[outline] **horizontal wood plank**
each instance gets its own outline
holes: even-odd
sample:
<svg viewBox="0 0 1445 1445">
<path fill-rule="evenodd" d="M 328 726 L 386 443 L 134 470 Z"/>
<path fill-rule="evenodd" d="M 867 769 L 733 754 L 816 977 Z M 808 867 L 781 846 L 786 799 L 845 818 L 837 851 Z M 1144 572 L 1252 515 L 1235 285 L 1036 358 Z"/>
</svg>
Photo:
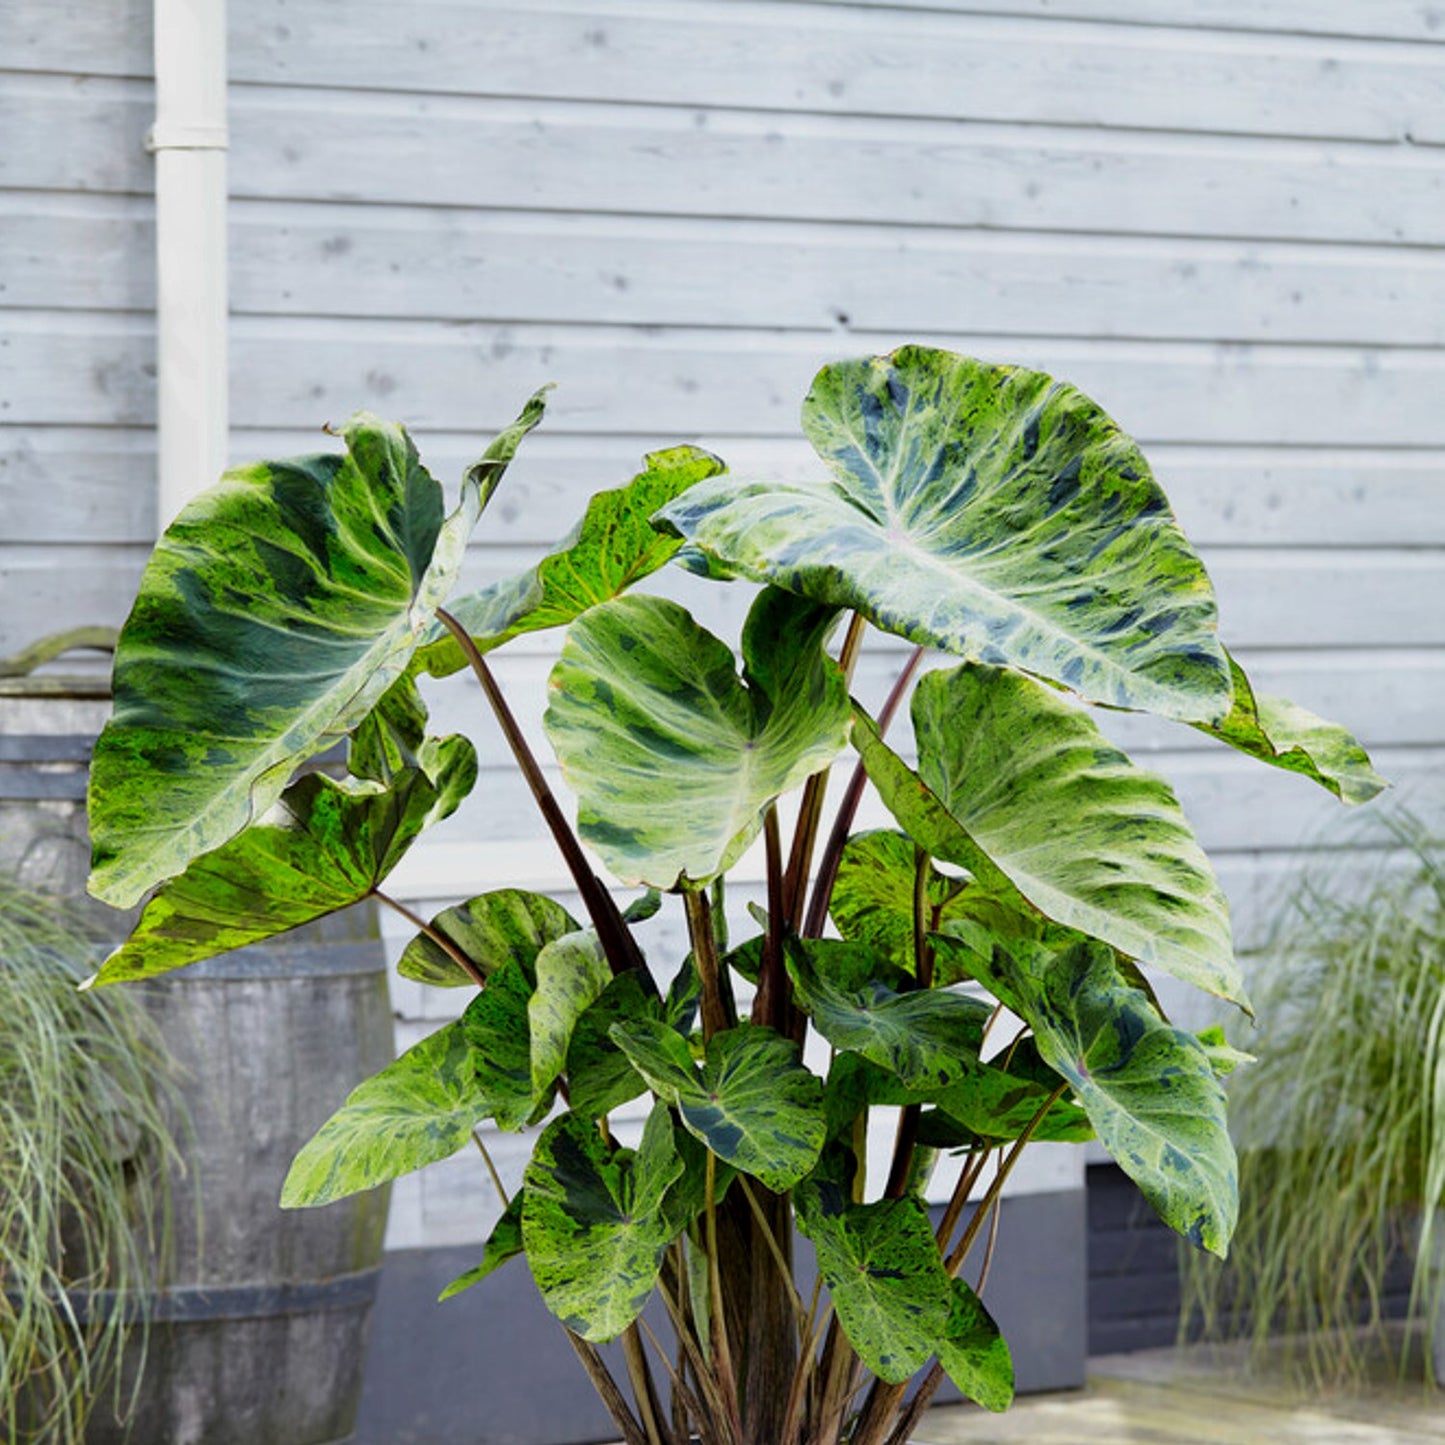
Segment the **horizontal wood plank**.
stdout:
<svg viewBox="0 0 1445 1445">
<path fill-rule="evenodd" d="M 1445 148 L 1197 137 L 847 116 L 798 116 L 658 107 L 236 87 L 233 92 L 230 181 L 232 196 L 463 207 L 773 218 L 961 227 L 1429 244 L 1445 239 Z M 152 105 L 145 82 L 0 75 L 0 131 L 48 135 L 48 145 L 7 149 L 0 157 L 0 187 L 147 193 L 152 166 L 142 147 Z"/>
<path fill-rule="evenodd" d="M 643 447 L 716 435 L 796 436 L 797 408 L 820 362 L 832 355 L 878 353 L 914 337 L 886 333 L 852 337 L 848 347 L 811 335 L 632 328 L 559 328 L 239 317 L 232 326 L 233 425 L 308 430 L 365 406 L 403 419 L 417 431 L 469 429 L 492 420 L 500 404 L 510 412 L 536 386 L 556 382 L 549 418 L 554 431 L 623 433 L 647 439 Z M 1437 405 L 1445 375 L 1445 351 L 1401 348 L 1389 351 L 946 335 L 930 341 L 991 360 L 1038 367 L 1078 384 L 1144 443 L 1182 443 L 1439 448 L 1445 444 L 1445 412 Z M 154 337 L 149 319 L 127 314 L 9 312 L 0 345 L 0 424 L 150 425 L 154 406 Z"/>
</svg>

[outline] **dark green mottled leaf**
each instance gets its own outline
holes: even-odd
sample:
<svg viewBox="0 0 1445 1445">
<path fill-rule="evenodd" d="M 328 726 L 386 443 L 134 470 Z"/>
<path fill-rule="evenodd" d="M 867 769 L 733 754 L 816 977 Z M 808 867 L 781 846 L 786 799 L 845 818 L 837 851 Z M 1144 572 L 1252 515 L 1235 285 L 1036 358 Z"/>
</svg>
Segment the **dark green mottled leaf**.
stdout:
<svg viewBox="0 0 1445 1445">
<path fill-rule="evenodd" d="M 1030 1137 L 1041 1141 L 1084 1142 L 1094 1137 L 1094 1130 L 1085 1112 L 1068 1097 L 1056 1101 L 1037 1125 L 1034 1121 L 1053 1091 L 1034 1081 L 990 1064 L 972 1064 L 953 1086 L 932 1096 L 943 1114 L 959 1123 L 974 1137 L 994 1142 L 1014 1140 L 1032 1126 Z"/>
<path fill-rule="evenodd" d="M 667 1191 L 685 1167 L 675 1145 L 668 1110 L 659 1104 L 649 1116 L 639 1149 L 610 1151 L 590 1117 L 568 1112 L 544 1128 L 526 1170 L 522 1230 L 531 1271 L 547 1306 L 566 1326 L 587 1340 L 602 1341 L 614 1338 L 636 1319 L 655 1286 L 664 1252 L 673 1237 L 670 1220 L 662 1207 Z"/>
<path fill-rule="evenodd" d="M 487 1105 L 486 1112 L 503 1129 L 516 1130 L 547 1115 L 554 1091 L 548 1087 L 539 1100 L 533 1091 L 528 1006 L 536 983 L 532 967 L 514 956 L 489 976 L 486 987 L 472 1000 L 460 1021 L 472 1050 L 476 1078 Z"/>
<path fill-rule="evenodd" d="M 613 1042 L 610 1031 L 615 1024 L 630 1024 L 641 1018 L 658 1023 L 657 1001 L 647 993 L 634 970 L 612 978 L 596 1001 L 579 1018 L 569 1042 L 566 1069 L 571 1105 L 575 1112 L 599 1118 L 644 1093 L 648 1085 L 633 1067 L 626 1054 Z"/>
<path fill-rule="evenodd" d="M 206 856 L 193 860 L 180 876 L 167 881 L 147 903 L 131 936 L 108 957 L 92 982 L 102 984 L 146 978 L 272 937 L 351 905 L 370 895 L 426 827 L 451 813 L 471 789 L 476 777 L 476 758 L 471 743 L 459 736 L 423 744 L 418 765 L 394 773 L 389 786 L 355 780 L 337 781 L 315 772 L 291 785 L 263 819 Z"/>
<path fill-rule="evenodd" d="M 865 722 L 854 729 L 871 776 L 900 822 L 929 851 L 966 867 L 995 895 L 1010 887 L 1053 922 L 1110 943 L 1121 952 L 1243 1006 L 1243 982 L 1232 948 L 1226 901 L 1171 789 L 1163 779 L 1138 767 L 1104 738 L 1091 718 L 1050 690 L 1018 674 L 994 668 L 967 665 L 926 676 L 919 684 L 912 705 L 920 768 L 915 777 L 889 753 Z"/>
<path fill-rule="evenodd" d="M 802 1064 L 797 1046 L 767 1028 L 744 1024 L 709 1039 L 702 1067 L 695 1065 L 684 1039 L 665 1025 L 642 1020 L 612 1027 L 612 1036 L 661 1100 L 676 1107 L 683 1124 L 720 1158 L 782 1193 L 813 1169 L 826 1136 L 822 1082 Z"/>
<path fill-rule="evenodd" d="M 957 1081 L 970 1064 L 976 1062 L 989 1007 L 980 1000 L 941 990 L 921 989 L 898 993 L 875 979 L 856 987 L 841 986 L 815 965 L 807 940 L 789 939 L 786 960 L 802 1004 L 825 1039 L 837 1049 L 856 1052 L 897 1074 L 906 1086 L 943 1088 Z"/>
<path fill-rule="evenodd" d="M 678 538 L 654 529 L 649 520 L 652 513 L 696 482 L 724 471 L 721 460 L 695 447 L 681 446 L 647 455 L 644 471 L 623 487 L 594 494 L 579 524 L 560 545 L 533 567 L 459 600 L 449 609 L 485 653 L 522 633 L 565 625 L 596 604 L 611 599 L 664 565 L 679 550 Z M 465 661 L 455 640 L 434 628 L 422 655 L 424 666 L 438 677 L 460 670 Z"/>
<path fill-rule="evenodd" d="M 743 635 L 744 677 L 739 680 L 732 652 L 674 603 L 647 596 L 627 596 L 594 608 L 573 623 L 553 675 L 545 725 L 565 778 L 579 800 L 579 831 L 618 876 L 664 888 L 701 886 L 727 869 L 757 836 L 767 804 L 829 762 L 846 741 L 849 710 L 844 676 L 822 648 L 836 618 L 833 611 L 771 589 L 755 602 Z"/>
<path fill-rule="evenodd" d="M 373 1187 L 452 1155 L 467 1143 L 473 1128 L 486 1112 L 486 1100 L 474 1073 L 472 1056 L 460 1022 L 453 1022 L 425 1039 L 352 1091 L 345 1103 L 297 1154 L 284 1183 L 280 1203 L 285 1208 L 325 1204 Z"/>
<path fill-rule="evenodd" d="M 859 1357 L 880 1379 L 901 1384 L 921 1369 L 947 1335 L 953 1311 L 952 1284 L 942 1264 L 927 1211 L 915 1197 L 853 1205 L 835 1181 L 810 1179 L 799 1186 L 794 1195 L 798 1227 L 815 1245 L 819 1272 L 828 1287 L 839 1323 Z"/>
<path fill-rule="evenodd" d="M 602 995 L 613 975 L 595 929 L 585 929 L 548 942 L 535 958 L 536 988 L 527 1006 L 530 1025 L 533 1098 L 539 1101 L 563 1070 L 572 1036 L 580 1017 Z"/>
<path fill-rule="evenodd" d="M 343 428 L 347 451 L 238 468 L 186 507 L 157 544 L 115 653 L 114 711 L 96 746 L 89 779 L 94 895 L 122 908 L 239 833 L 275 803 L 300 763 L 331 745 L 359 723 L 406 670 L 415 647 L 453 584 L 467 537 L 505 464 L 504 455 L 469 475 L 458 510 L 444 522 L 441 488 L 422 467 L 404 430 L 361 413 Z M 541 400 L 534 397 L 502 452 L 541 417 Z"/>
<path fill-rule="evenodd" d="M 447 1300 L 479 1283 L 503 1264 L 525 1252 L 521 1229 L 522 1210 L 525 1197 L 525 1189 L 519 1189 L 512 1197 L 485 1244 L 481 1262 L 449 1283 L 439 1296 L 439 1302 Z"/>
<path fill-rule="evenodd" d="M 836 605 L 856 609 L 885 630 L 980 661 L 1018 668 L 1067 686 L 1090 700 L 1187 720 L 1217 721 L 1230 709 L 1229 672 L 1216 636 L 1216 603 L 1204 568 L 1182 534 L 1138 447 L 1087 396 L 1043 374 L 918 347 L 905 347 L 888 356 L 841 362 L 823 369 L 803 406 L 803 428 L 833 473 L 831 480 L 744 482 L 731 478 L 705 481 L 660 511 L 659 521 L 742 574 Z"/>
<path fill-rule="evenodd" d="M 1196 724 L 1200 730 L 1259 760 L 1313 779 L 1347 804 L 1366 803 L 1390 785 L 1372 767 L 1367 753 L 1351 733 L 1285 698 L 1256 694 L 1242 668 L 1230 657 L 1235 702 L 1229 715 L 1215 726 Z"/>
<path fill-rule="evenodd" d="M 654 917 L 660 910 L 662 902 L 662 895 L 657 889 L 649 888 L 627 905 L 623 912 L 624 921 L 630 924 L 644 922 Z"/>
<path fill-rule="evenodd" d="M 956 1278 L 953 1282 L 953 1309 L 943 1337 L 938 1343 L 937 1354 L 946 1373 L 964 1395 L 994 1412 L 1006 1411 L 1014 1398 L 1014 1373 L 1011 1353 L 997 1325 L 969 1285 Z"/>
<path fill-rule="evenodd" d="M 517 959 L 531 966 L 542 946 L 581 927 L 562 907 L 543 895 L 515 889 L 498 889 L 445 910 L 431 920 L 431 926 L 460 948 L 486 976 L 510 960 Z M 437 944 L 425 934 L 418 934 L 406 947 L 398 963 L 398 971 L 406 977 L 435 986 L 473 986 L 473 979 Z"/>
<path fill-rule="evenodd" d="M 353 776 L 385 784 L 404 769 L 418 766 L 418 754 L 425 740 L 428 715 L 425 704 L 411 675 L 404 675 L 386 691 L 353 731 L 348 749 L 348 768 Z"/>
<path fill-rule="evenodd" d="M 1224 1093 L 1204 1046 L 1193 1035 L 1165 1024 L 1144 993 L 1125 983 L 1107 946 L 1083 941 L 1063 951 L 1019 947 L 1010 952 L 995 950 L 986 981 L 992 991 L 1031 1026 L 1041 1057 L 1068 1082 L 1093 1124 L 1100 1142 L 1137 1184 L 1169 1226 L 1213 1253 L 1224 1255 L 1236 1220 L 1238 1204 L 1236 1160 L 1226 1126 Z"/>
</svg>

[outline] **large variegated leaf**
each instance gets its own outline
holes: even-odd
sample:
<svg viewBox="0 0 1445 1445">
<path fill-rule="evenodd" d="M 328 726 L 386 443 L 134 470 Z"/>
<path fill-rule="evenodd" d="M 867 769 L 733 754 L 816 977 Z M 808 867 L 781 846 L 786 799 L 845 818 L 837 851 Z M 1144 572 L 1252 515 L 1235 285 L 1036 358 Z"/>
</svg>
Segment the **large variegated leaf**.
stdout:
<svg viewBox="0 0 1445 1445">
<path fill-rule="evenodd" d="M 1218 721 L 1230 708 L 1229 674 L 1216 634 L 1216 608 L 1205 569 L 1181 533 L 1137 446 L 1089 398 L 1041 373 L 990 364 L 942 351 L 907 346 L 890 355 L 824 367 L 803 406 L 804 430 L 833 473 L 831 481 L 741 483 L 731 478 L 703 482 L 660 511 L 658 521 L 747 576 L 860 612 L 888 631 L 977 660 L 1018 668 L 1063 684 L 1090 700 L 1192 721 Z"/>
<path fill-rule="evenodd" d="M 612 1027 L 612 1036 L 660 1099 L 677 1108 L 682 1123 L 722 1160 L 755 1177 L 777 1192 L 787 1191 L 816 1165 L 826 1132 L 822 1082 L 802 1064 L 797 1046 L 770 1029 L 744 1024 L 709 1039 L 701 1067 L 695 1065 L 683 1038 L 663 1024 L 641 1020 Z"/>
<path fill-rule="evenodd" d="M 839 980 L 829 976 L 826 940 L 821 950 L 807 940 L 789 939 L 787 962 L 800 1000 L 821 1035 L 836 1049 L 855 1052 L 896 1074 L 907 1086 L 944 1088 L 958 1081 L 976 1062 L 990 1008 L 977 999 L 942 990 L 922 989 L 899 993 L 877 979 Z"/>
<path fill-rule="evenodd" d="M 589 1007 L 601 997 L 613 975 L 595 930 L 588 928 L 549 942 L 538 953 L 535 960 L 536 988 L 528 1004 L 533 1092 L 538 1101 L 563 1071 L 569 1046 L 578 1022 Z"/>
<path fill-rule="evenodd" d="M 669 1187 L 683 1173 L 684 1161 L 674 1145 L 673 1128 L 666 1106 L 657 1105 L 648 1118 L 638 1150 L 610 1150 L 590 1117 L 568 1112 L 544 1128 L 525 1173 L 522 1233 L 533 1276 L 548 1308 L 572 1331 L 593 1342 L 614 1339 L 637 1318 L 655 1285 L 664 1253 L 674 1234 L 663 1204 Z"/>
<path fill-rule="evenodd" d="M 560 905 L 542 895 L 512 888 L 488 892 L 445 910 L 431 920 L 431 927 L 458 947 L 486 977 L 513 958 L 530 967 L 543 946 L 581 927 Z M 425 934 L 418 934 L 405 948 L 398 962 L 399 974 L 434 986 L 472 986 L 475 982 L 439 944 Z"/>
<path fill-rule="evenodd" d="M 1230 657 L 1235 703 L 1227 718 L 1215 726 L 1198 725 L 1202 731 L 1259 760 L 1313 779 L 1347 804 L 1366 803 L 1390 785 L 1372 767 L 1367 752 L 1351 733 L 1285 698 L 1257 694 L 1239 664 Z"/>
<path fill-rule="evenodd" d="M 563 542 L 533 567 L 460 599 L 449 609 L 484 653 L 523 633 L 565 625 L 592 606 L 619 595 L 669 561 L 681 545 L 676 537 L 653 528 L 650 515 L 701 479 L 722 473 L 724 465 L 718 458 L 693 446 L 681 446 L 647 455 L 644 471 L 623 487 L 594 494 L 580 522 Z M 464 658 L 455 640 L 435 627 L 421 655 L 423 665 L 436 676 L 445 676 L 463 667 Z"/>
<path fill-rule="evenodd" d="M 592 609 L 574 622 L 553 675 L 545 725 L 565 778 L 579 799 L 579 831 L 617 876 L 663 888 L 702 886 L 729 867 L 759 833 L 767 804 L 829 762 L 846 742 L 849 707 L 843 673 L 822 649 L 836 612 L 773 589 L 761 594 L 749 616 L 743 639 L 744 675 L 740 680 L 731 650 L 675 604 L 652 596 L 625 596 Z"/>
<path fill-rule="evenodd" d="M 128 907 L 155 885 L 182 872 L 191 860 L 216 849 L 266 812 L 301 763 L 348 733 L 399 678 L 455 579 L 467 536 L 521 436 L 541 417 L 541 399 L 536 398 L 467 477 L 459 509 L 444 521 L 441 488 L 421 465 L 404 429 L 360 413 L 344 429 L 347 452 L 239 467 L 186 507 L 158 543 L 117 646 L 113 714 L 97 743 L 90 773 L 90 820 L 94 854 L 90 890 L 108 903 Z"/>
<path fill-rule="evenodd" d="M 929 851 L 969 868 L 995 893 L 1003 881 L 1047 917 L 1220 996 L 1245 1004 L 1242 978 L 1233 953 L 1227 903 L 1170 787 L 1161 778 L 1138 767 L 1104 738 L 1091 718 L 1049 689 L 1007 670 L 967 664 L 922 678 L 912 702 L 920 772 L 909 772 L 865 724 L 854 731 L 872 777 L 902 825 Z"/>
<path fill-rule="evenodd" d="M 1134 1180 L 1168 1225 L 1195 1243 L 1221 1256 L 1226 1252 L 1238 1210 L 1236 1161 L 1225 1120 L 1225 1096 L 1206 1049 L 1195 1036 L 1166 1024 L 1144 993 L 1125 982 L 1108 947 L 1086 940 L 1060 952 L 1039 948 L 997 949 L 983 970 L 986 985 L 1032 1027 L 1040 1056 L 1071 1086 L 1106 1150 Z"/>
<path fill-rule="evenodd" d="M 393 1063 L 355 1088 L 342 1106 L 298 1153 L 284 1182 L 281 1207 L 321 1205 L 376 1186 L 456 1153 L 468 1142 L 472 1129 L 486 1113 L 486 1099 L 474 1072 L 472 1054 L 460 1022 L 452 1022 L 414 1046 Z"/>
<path fill-rule="evenodd" d="M 879 1377 L 892 1383 L 904 1383 L 928 1361 L 948 1332 L 954 1305 L 952 1283 L 943 1266 L 924 1204 L 912 1197 L 855 1205 L 833 1180 L 812 1178 L 798 1187 L 794 1195 L 798 1226 L 815 1246 L 819 1273 L 828 1288 L 839 1323 L 858 1356 Z"/>
<path fill-rule="evenodd" d="M 417 765 L 398 770 L 387 785 L 308 774 L 290 786 L 262 820 L 212 852 L 191 862 L 180 876 L 167 881 L 147 903 L 130 937 L 107 958 L 92 982 L 106 984 L 154 976 L 276 935 L 349 906 L 370 895 L 428 825 L 449 815 L 469 792 L 478 773 L 474 748 L 464 737 L 455 737 L 423 743 Z"/>
<path fill-rule="evenodd" d="M 614 977 L 577 1021 L 569 1041 L 566 1068 L 570 1102 L 576 1112 L 599 1118 L 644 1093 L 648 1085 L 610 1035 L 613 1025 L 628 1025 L 641 1018 L 659 1022 L 657 1000 L 648 994 L 634 969 Z"/>
</svg>

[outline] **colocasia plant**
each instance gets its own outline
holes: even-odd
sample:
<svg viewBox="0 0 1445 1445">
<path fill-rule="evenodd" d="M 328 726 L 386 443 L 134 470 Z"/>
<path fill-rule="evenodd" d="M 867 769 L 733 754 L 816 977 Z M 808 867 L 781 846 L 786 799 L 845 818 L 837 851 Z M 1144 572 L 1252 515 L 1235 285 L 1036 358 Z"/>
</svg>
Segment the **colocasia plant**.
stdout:
<svg viewBox="0 0 1445 1445">
<path fill-rule="evenodd" d="M 466 474 L 451 513 L 403 429 L 363 413 L 344 427 L 345 452 L 240 467 L 187 507 L 158 544 L 116 654 L 113 715 L 95 749 L 91 795 L 95 895 L 144 912 L 97 981 L 145 978 L 272 935 L 372 896 L 423 830 L 455 809 L 477 777 L 468 739 L 430 736 L 416 679 L 473 671 L 566 861 L 585 919 L 538 894 L 496 886 L 418 926 L 398 965 L 406 977 L 471 993 L 460 1015 L 354 1091 L 294 1161 L 282 1203 L 321 1206 L 464 1148 L 481 1120 L 536 1133 L 530 1165 L 462 1290 L 522 1254 L 629 1445 L 902 1445 L 943 1375 L 989 1409 L 1008 1406 L 1014 1372 L 973 1264 L 1010 1170 L 1029 1140 L 1100 1140 L 1174 1229 L 1222 1255 L 1238 1209 L 1221 1079 L 1235 1055 L 1168 1022 L 1144 973 L 1158 969 L 1246 1008 L 1222 893 L 1169 785 L 1108 742 L 1086 706 L 1154 712 L 1359 803 L 1383 786 L 1353 737 L 1286 701 L 1258 695 L 1217 638 L 1214 593 L 1136 444 L 1085 395 L 1043 374 L 922 348 L 825 366 L 803 404 L 803 426 L 822 463 L 810 481 L 740 480 L 695 447 L 656 452 L 627 485 L 594 495 L 571 535 L 525 573 L 449 603 L 465 545 L 517 448 L 543 414 L 540 393 Z M 565 627 L 544 729 L 577 805 L 574 831 L 497 685 L 487 655 L 524 632 Z M 627 589 L 671 561 L 726 583 L 760 583 L 736 652 L 675 603 Z M 850 673 L 870 625 L 918 648 L 876 719 L 849 697 Z M 756 936 L 728 944 L 719 901 L 725 873 L 761 835 L 768 886 Z M 632 930 L 666 893 L 686 911 L 690 956 L 645 959 Z M 887 1107 L 899 1120 L 887 1177 L 864 1174 L 869 1113 Z M 932 1163 L 949 1150 L 964 1163 L 941 1219 L 924 1206 Z M 857 758 L 827 838 L 821 823 L 830 765 L 850 747 Z M 871 782 L 897 827 L 850 834 L 862 788 Z M 813 1243 L 821 1289 L 800 1292 L 792 1269 L 795 1229 Z M 885 740 L 910 686 L 915 757 Z M 677 1338 L 664 1349 L 641 1312 L 655 1291 Z M 646 1124 L 623 1145 L 610 1116 L 642 1098 Z M 347 738 L 347 777 L 300 767 Z M 595 1346 L 620 1338 L 627 1378 L 614 1381 Z M 645 893 L 624 909 L 594 862 Z M 778 799 L 800 788 L 791 839 L 783 838 Z M 957 660 L 912 682 L 928 648 Z"/>
</svg>

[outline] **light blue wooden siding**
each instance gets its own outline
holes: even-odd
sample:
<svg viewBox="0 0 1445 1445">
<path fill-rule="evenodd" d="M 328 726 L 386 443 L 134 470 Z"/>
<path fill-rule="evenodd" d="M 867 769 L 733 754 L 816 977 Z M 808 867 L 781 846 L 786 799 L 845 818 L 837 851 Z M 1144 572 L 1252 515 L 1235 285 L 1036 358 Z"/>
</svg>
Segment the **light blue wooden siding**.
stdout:
<svg viewBox="0 0 1445 1445">
<path fill-rule="evenodd" d="M 404 419 L 448 480 L 537 384 L 558 382 L 545 431 L 530 441 L 468 560 L 472 582 L 506 573 L 565 530 L 591 486 L 623 480 L 651 445 L 700 439 L 745 471 L 802 472 L 810 460 L 796 438 L 797 404 L 821 361 L 919 339 L 1054 370 L 1088 389 L 1142 440 L 1220 587 L 1225 633 L 1259 681 L 1356 727 L 1405 796 L 1440 815 L 1445 739 L 1445 4 L 1389 0 L 910 0 L 897 4 L 730 0 L 237 0 L 231 6 L 233 450 L 237 458 L 324 445 L 319 428 L 364 405 Z M 55 625 L 121 615 L 154 526 L 153 367 L 149 0 L 0 1 L 0 653 Z M 1257 938 L 1289 867 L 1337 815 L 1304 781 L 1247 766 L 1189 733 L 1124 718 L 1119 735 L 1171 776 L 1220 867 L 1246 941 Z M 406 873 L 417 896 L 463 888 L 470 866 L 555 879 L 523 796 L 483 722 L 483 800 Z M 529 638 L 500 663 L 525 723 L 537 734 L 551 641 Z M 476 1233 L 442 1178 L 432 1201 L 399 1194 L 416 1240 Z M 878 697 L 899 655 L 882 646 L 862 666 L 860 694 Z M 472 723 L 477 696 L 463 685 L 437 703 L 443 721 Z M 410 1038 L 431 1005 L 403 990 Z"/>
</svg>

